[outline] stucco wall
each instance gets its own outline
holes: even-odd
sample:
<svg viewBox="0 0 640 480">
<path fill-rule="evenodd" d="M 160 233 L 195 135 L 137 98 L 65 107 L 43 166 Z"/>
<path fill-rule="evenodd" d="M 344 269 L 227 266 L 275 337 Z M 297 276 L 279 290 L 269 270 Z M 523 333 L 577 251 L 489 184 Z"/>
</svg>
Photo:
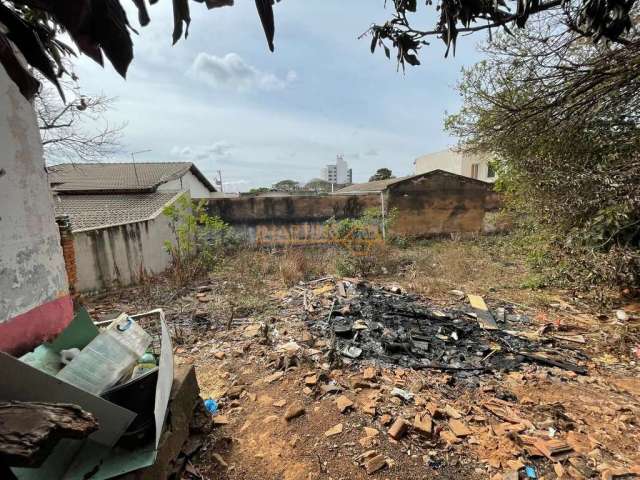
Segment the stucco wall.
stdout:
<svg viewBox="0 0 640 480">
<path fill-rule="evenodd" d="M 196 199 L 205 199 L 209 198 L 211 193 L 199 179 L 189 171 L 182 176 L 182 177 L 160 185 L 157 190 L 160 191 L 183 191 L 185 190 L 190 192 L 191 198 Z"/>
<path fill-rule="evenodd" d="M 398 217 L 391 229 L 392 233 L 412 237 L 426 237 L 452 233 L 488 233 L 498 228 L 491 214 L 499 209 L 501 202 L 499 195 L 493 192 L 491 185 L 444 172 L 440 174 L 423 177 L 393 185 L 388 189 L 387 198 L 389 208 L 396 208 L 400 211 Z"/>
<path fill-rule="evenodd" d="M 450 150 L 445 150 L 424 155 L 414 160 L 414 173 L 416 174 L 427 173 L 438 169 L 461 175 L 463 174 L 462 167 L 462 159 L 459 154 Z"/>
<path fill-rule="evenodd" d="M 125 286 L 139 282 L 144 275 L 160 273 L 170 266 L 170 257 L 164 246 L 164 242 L 173 238 L 168 218 L 160 214 L 151 220 L 86 231 L 74 232 L 74 242 L 77 278 L 76 290 L 82 292 L 97 291 L 118 286 Z"/>
<path fill-rule="evenodd" d="M 15 354 L 19 354 L 56 335 L 68 324 L 72 317 L 72 302 L 69 292 L 57 225 L 55 221 L 53 203 L 45 171 L 41 141 L 33 108 L 22 96 L 0 64 L 0 345 L 0 350 Z"/>
<path fill-rule="evenodd" d="M 415 174 L 427 173 L 438 169 L 472 178 L 472 165 L 478 163 L 478 174 L 477 179 L 487 182 L 495 182 L 495 177 L 488 177 L 488 155 L 484 155 L 461 153 L 450 149 L 442 151 L 427 154 L 417 158 L 414 162 L 415 170 Z"/>
<path fill-rule="evenodd" d="M 293 244 L 320 243 L 327 238 L 324 222 L 333 216 L 338 219 L 359 217 L 369 207 L 380 207 L 380 195 L 349 196 L 345 195 L 326 196 L 249 197 L 210 199 L 208 203 L 209 214 L 218 216 L 234 227 L 239 234 L 251 243 L 267 245 L 272 244 L 278 245 Z"/>
</svg>

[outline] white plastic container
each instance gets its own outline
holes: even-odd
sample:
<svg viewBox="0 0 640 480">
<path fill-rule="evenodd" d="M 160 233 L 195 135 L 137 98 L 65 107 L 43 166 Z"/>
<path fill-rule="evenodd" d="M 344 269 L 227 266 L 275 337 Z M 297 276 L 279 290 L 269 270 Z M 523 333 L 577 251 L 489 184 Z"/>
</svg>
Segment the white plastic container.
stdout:
<svg viewBox="0 0 640 480">
<path fill-rule="evenodd" d="M 99 395 L 107 389 L 117 383 L 125 374 L 130 373 L 133 367 L 144 353 L 152 340 L 151 336 L 131 318 L 124 314 L 111 323 L 106 329 L 102 331 L 66 366 L 57 374 L 57 378 L 93 394 Z"/>
</svg>

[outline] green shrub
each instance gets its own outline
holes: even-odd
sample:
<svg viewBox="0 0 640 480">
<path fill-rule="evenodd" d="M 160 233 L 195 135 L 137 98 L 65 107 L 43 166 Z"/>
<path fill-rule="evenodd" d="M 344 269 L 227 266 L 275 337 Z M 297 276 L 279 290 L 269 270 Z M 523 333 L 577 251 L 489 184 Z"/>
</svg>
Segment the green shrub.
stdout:
<svg viewBox="0 0 640 480">
<path fill-rule="evenodd" d="M 225 254 L 239 246 L 240 242 L 230 226 L 217 216 L 210 216 L 206 211 L 206 203 L 203 199 L 197 203 L 192 202 L 186 193 L 162 211 L 168 217 L 174 239 L 165 241 L 165 248 L 171 257 L 173 277 L 177 284 L 183 285 L 216 266 Z"/>
</svg>

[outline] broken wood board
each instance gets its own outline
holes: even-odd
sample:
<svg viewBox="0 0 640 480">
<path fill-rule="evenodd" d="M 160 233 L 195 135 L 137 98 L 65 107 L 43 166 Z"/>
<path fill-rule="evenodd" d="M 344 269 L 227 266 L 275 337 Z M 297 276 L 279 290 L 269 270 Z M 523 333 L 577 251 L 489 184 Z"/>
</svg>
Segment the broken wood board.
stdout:
<svg viewBox="0 0 640 480">
<path fill-rule="evenodd" d="M 63 438 L 85 438 L 98 429 L 98 422 L 94 416 L 75 405 L 57 403 L 27 402 L 17 402 L 0 402 L 0 460 L 9 465 L 21 467 L 39 467 L 49 455 L 56 444 Z"/>
<path fill-rule="evenodd" d="M 484 300 L 481 296 L 469 294 L 467 296 L 470 303 L 476 314 L 479 325 L 483 328 L 487 330 L 498 330 L 499 328 L 495 320 L 489 310 Z"/>
</svg>

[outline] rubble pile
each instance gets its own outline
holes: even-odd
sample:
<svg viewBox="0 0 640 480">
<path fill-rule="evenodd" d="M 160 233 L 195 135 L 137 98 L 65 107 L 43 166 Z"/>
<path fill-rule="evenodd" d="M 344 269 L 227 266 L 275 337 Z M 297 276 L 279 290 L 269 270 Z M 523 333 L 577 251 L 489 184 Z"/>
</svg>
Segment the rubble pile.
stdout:
<svg viewBox="0 0 640 480">
<path fill-rule="evenodd" d="M 494 328 L 487 328 L 468 304 L 461 301 L 450 307 L 441 309 L 427 303 L 417 296 L 402 292 L 398 287 L 378 287 L 356 280 L 339 282 L 335 290 L 315 289 L 332 301 L 327 316 L 324 309 L 308 317 L 307 324 L 312 332 L 317 332 L 330 341 L 331 347 L 345 363 L 373 359 L 387 364 L 416 369 L 434 369 L 465 372 L 470 376 L 482 371 L 509 371 L 519 369 L 524 362 L 545 363 L 581 373 L 585 371 L 576 363 L 585 358 L 581 353 L 567 348 L 566 343 L 552 336 L 532 335 L 522 328 L 530 326 L 530 320 L 525 316 L 512 313 L 509 306 L 500 308 Z M 494 318 L 489 311 L 482 313 Z M 557 348 L 558 343 L 563 344 L 561 349 Z"/>
</svg>

